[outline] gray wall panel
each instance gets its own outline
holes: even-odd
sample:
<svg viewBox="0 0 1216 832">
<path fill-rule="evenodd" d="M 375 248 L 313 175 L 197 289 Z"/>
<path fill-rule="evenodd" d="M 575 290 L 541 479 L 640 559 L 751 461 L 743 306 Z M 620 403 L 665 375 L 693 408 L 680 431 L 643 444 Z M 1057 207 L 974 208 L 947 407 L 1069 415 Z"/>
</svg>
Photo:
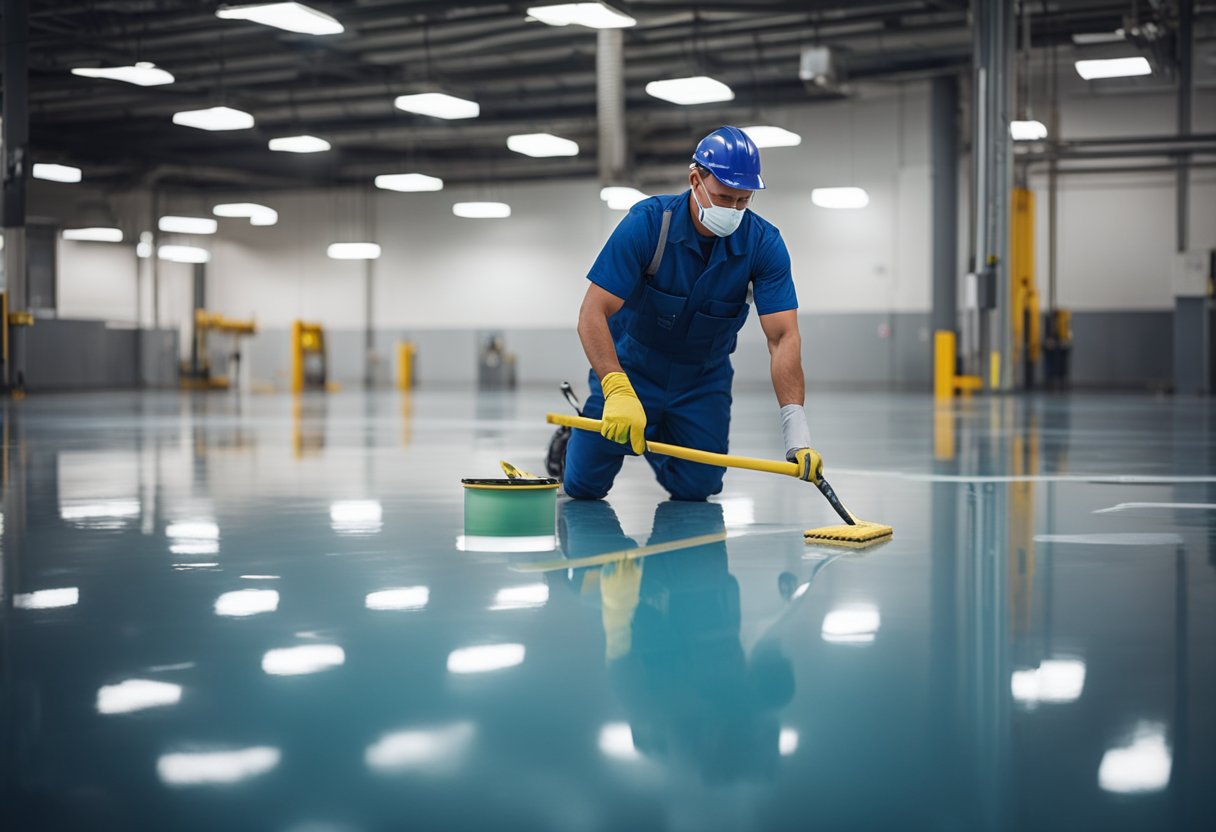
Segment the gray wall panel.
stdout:
<svg viewBox="0 0 1216 832">
<path fill-rule="evenodd" d="M 1131 388 L 1164 388 L 1171 385 L 1173 369 L 1173 311 L 1155 312 L 1077 312 L 1072 315 L 1073 343 L 1071 358 L 1071 375 L 1073 383 L 1079 386 Z"/>
</svg>

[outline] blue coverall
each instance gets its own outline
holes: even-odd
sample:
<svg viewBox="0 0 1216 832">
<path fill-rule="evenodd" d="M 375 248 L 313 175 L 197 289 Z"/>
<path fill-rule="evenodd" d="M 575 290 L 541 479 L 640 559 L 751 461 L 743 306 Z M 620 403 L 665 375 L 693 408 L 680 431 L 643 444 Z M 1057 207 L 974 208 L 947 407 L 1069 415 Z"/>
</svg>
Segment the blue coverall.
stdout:
<svg viewBox="0 0 1216 832">
<path fill-rule="evenodd" d="M 733 371 L 729 358 L 749 311 L 749 289 L 760 316 L 798 308 L 788 252 L 778 229 L 749 209 L 735 233 L 721 238 L 705 238 L 696 231 L 689 210 L 690 191 L 681 194 L 651 197 L 636 203 L 610 236 L 587 278 L 625 303 L 608 321 L 618 357 L 647 414 L 646 439 L 720 453 L 727 453 Z M 564 487 L 569 497 L 601 500 L 608 492 L 630 448 L 588 431 L 574 431 L 567 448 Z M 647 453 L 646 457 L 660 483 L 675 500 L 701 501 L 721 491 L 725 469 Z M 582 415 L 599 419 L 605 400 L 594 369 L 589 374 L 590 393 Z M 669 210 L 671 214 L 666 244 L 658 270 L 651 278 L 645 273 L 655 254 L 664 215 Z"/>
</svg>

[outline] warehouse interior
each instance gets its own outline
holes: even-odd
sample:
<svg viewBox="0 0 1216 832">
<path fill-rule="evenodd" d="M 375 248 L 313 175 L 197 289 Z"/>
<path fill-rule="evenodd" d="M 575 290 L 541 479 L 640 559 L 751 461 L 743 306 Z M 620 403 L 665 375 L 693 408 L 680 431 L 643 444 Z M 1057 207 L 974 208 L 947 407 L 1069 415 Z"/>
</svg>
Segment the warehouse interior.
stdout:
<svg viewBox="0 0 1216 832">
<path fill-rule="evenodd" d="M 661 829 L 1206 829 L 1216 768 L 1216 409 L 1216 4 L 1205 0 L 738 0 L 215 2 L 211 0 L 0 0 L 0 290 L 0 491 L 3 829 Z M 851 509 L 896 531 L 880 544 L 855 550 L 804 538 L 806 528 L 840 522 L 815 487 L 771 472 L 785 463 L 768 336 L 749 319 L 734 350 L 729 453 L 778 462 L 764 470 L 732 470 L 708 502 L 671 500 L 644 462 L 628 459 L 607 500 L 577 500 L 546 486 L 527 501 L 476 490 L 508 467 L 545 473 L 559 415 L 598 386 L 577 327 L 590 267 L 620 222 L 648 196 L 684 193 L 697 141 L 722 125 L 740 126 L 759 148 L 765 182 L 749 209 L 778 228 L 791 257 L 809 428 L 831 484 Z"/>
</svg>

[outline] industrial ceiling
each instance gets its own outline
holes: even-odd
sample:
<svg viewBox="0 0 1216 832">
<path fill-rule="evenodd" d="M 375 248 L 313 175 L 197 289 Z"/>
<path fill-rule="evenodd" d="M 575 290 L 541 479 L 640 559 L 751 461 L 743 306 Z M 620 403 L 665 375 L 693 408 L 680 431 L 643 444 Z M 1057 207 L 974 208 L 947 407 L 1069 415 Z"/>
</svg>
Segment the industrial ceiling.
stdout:
<svg viewBox="0 0 1216 832">
<path fill-rule="evenodd" d="M 436 2 L 432 0 L 356 0 L 307 3 L 341 21 L 345 32 L 315 37 L 216 16 L 220 3 L 189 0 L 37 0 L 30 10 L 30 143 L 36 159 L 82 166 L 93 184 L 130 188 L 153 181 L 165 187 L 209 189 L 282 188 L 368 181 L 376 174 L 421 171 L 454 183 L 597 175 L 597 31 L 579 26 L 552 27 L 528 17 L 529 2 Z M 763 108 L 839 98 L 855 83 L 924 77 L 969 66 L 972 45 L 966 0 L 620 0 L 611 4 L 637 20 L 623 32 L 626 132 L 632 166 L 643 171 L 683 153 L 708 124 L 752 122 Z M 1177 0 L 1061 0 L 1027 5 L 1033 45 L 1070 44 L 1075 34 L 1115 31 L 1133 22 L 1148 34 L 1139 45 L 1167 64 Z M 734 89 L 733 101 L 684 108 L 645 94 L 648 81 L 709 74 Z M 396 96 L 436 90 L 480 102 L 480 117 L 453 122 L 405 112 L 393 106 Z M 147 87 L 74 76 L 72 68 L 122 65 L 150 61 L 176 76 L 172 85 Z M 246 130 L 207 132 L 173 124 L 174 112 L 220 105 L 252 113 L 257 126 Z M 507 135 L 546 131 L 579 142 L 578 156 L 536 159 L 507 150 Z M 799 79 L 800 54 L 811 46 L 832 46 L 842 83 L 820 87 Z M 305 155 L 269 152 L 268 139 L 295 134 L 318 135 L 333 144 L 330 152 Z M 1216 6 L 1198 4 L 1199 16 L 1216 13 Z"/>
</svg>

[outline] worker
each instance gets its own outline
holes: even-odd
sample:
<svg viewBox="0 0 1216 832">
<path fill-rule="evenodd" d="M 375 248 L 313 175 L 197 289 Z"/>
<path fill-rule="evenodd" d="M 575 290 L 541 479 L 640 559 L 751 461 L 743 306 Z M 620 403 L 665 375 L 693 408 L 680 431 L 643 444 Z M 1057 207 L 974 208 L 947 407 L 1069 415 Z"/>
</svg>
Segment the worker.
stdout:
<svg viewBox="0 0 1216 832">
<path fill-rule="evenodd" d="M 801 479 L 818 483 L 822 468 L 821 456 L 812 448 L 804 406 L 804 386 L 796 297 L 787 249 L 778 229 L 749 209 L 755 191 L 765 188 L 757 146 L 740 128 L 727 126 L 715 130 L 698 143 L 688 172 L 688 190 L 680 194 L 650 197 L 635 204 L 615 229 L 590 270 L 588 287 L 579 313 L 578 332 L 591 366 L 590 395 L 582 415 L 602 420 L 601 434 L 575 430 L 567 446 L 564 474 L 565 493 L 576 499 L 601 499 L 607 495 L 627 455 L 644 453 L 647 439 L 719 453 L 727 453 L 733 370 L 729 359 L 753 299 L 771 358 L 771 378 L 780 409 L 786 459 L 798 464 Z M 702 501 L 721 491 L 724 468 L 645 453 L 658 481 L 675 500 Z"/>
</svg>

